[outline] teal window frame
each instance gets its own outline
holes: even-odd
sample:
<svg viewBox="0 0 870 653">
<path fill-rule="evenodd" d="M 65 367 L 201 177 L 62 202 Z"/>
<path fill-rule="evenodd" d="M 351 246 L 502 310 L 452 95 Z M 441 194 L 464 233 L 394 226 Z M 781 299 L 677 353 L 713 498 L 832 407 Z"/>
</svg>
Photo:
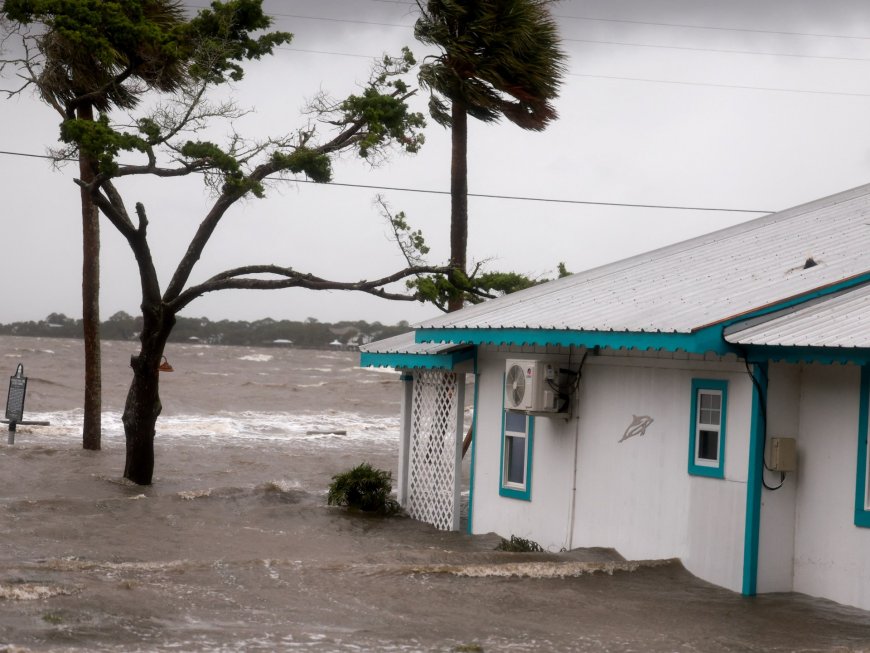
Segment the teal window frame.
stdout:
<svg viewBox="0 0 870 653">
<path fill-rule="evenodd" d="M 870 475 L 868 456 L 868 412 L 870 412 L 870 366 L 864 365 L 861 369 L 857 458 L 857 463 L 854 522 L 857 527 L 870 528 L 870 487 L 868 487 L 868 479 Z"/>
<path fill-rule="evenodd" d="M 499 494 L 504 497 L 526 501 L 531 501 L 531 492 L 534 443 L 535 420 L 534 416 L 507 410 L 504 405 L 504 389 L 502 395 L 501 444 L 499 483 Z M 507 482 L 506 464 L 508 460 L 506 456 L 506 442 L 511 432 L 506 430 L 508 412 L 512 412 L 522 415 L 525 419 L 526 433 L 525 431 L 524 480 L 523 485 Z"/>
<path fill-rule="evenodd" d="M 692 379 L 691 387 L 692 391 L 691 398 L 688 473 L 691 475 L 723 479 L 725 474 L 725 462 L 728 391 L 728 381 L 717 379 Z M 700 413 L 699 398 L 704 390 L 721 396 L 720 409 L 720 416 L 716 460 L 711 463 L 700 462 L 697 456 L 698 443 L 700 431 L 698 421 Z"/>
</svg>

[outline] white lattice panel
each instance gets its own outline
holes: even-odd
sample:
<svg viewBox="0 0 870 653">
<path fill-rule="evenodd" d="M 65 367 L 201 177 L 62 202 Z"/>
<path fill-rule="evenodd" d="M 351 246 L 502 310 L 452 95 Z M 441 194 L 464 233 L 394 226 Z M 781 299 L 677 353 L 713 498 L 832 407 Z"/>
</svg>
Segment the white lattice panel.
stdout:
<svg viewBox="0 0 870 653">
<path fill-rule="evenodd" d="M 459 526 L 458 479 L 460 458 L 457 454 L 460 443 L 457 424 L 460 414 L 463 388 L 459 387 L 460 376 L 454 373 L 431 370 L 415 371 L 411 413 L 411 428 L 408 467 L 408 496 L 405 508 L 411 517 L 429 523 L 442 530 L 456 530 Z"/>
</svg>

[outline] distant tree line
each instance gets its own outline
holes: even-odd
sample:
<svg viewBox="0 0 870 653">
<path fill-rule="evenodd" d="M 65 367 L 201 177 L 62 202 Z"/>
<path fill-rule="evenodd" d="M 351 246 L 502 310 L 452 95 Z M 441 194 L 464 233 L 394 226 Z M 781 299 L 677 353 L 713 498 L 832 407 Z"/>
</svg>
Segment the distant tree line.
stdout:
<svg viewBox="0 0 870 653">
<path fill-rule="evenodd" d="M 321 322 L 314 318 L 308 318 L 304 321 L 275 320 L 270 318 L 253 321 L 210 320 L 206 318 L 179 317 L 170 337 L 169 342 L 199 342 L 210 344 L 253 346 L 291 346 L 303 348 L 319 348 L 334 347 L 335 341 L 350 347 L 408 332 L 410 328 L 407 320 L 391 326 L 363 321 Z M 51 313 L 44 320 L 0 324 L 0 334 L 24 336 L 70 338 L 82 339 L 83 335 L 82 320 L 70 318 L 61 313 Z M 113 340 L 136 340 L 141 332 L 143 318 L 119 311 L 101 324 L 102 339 Z"/>
</svg>

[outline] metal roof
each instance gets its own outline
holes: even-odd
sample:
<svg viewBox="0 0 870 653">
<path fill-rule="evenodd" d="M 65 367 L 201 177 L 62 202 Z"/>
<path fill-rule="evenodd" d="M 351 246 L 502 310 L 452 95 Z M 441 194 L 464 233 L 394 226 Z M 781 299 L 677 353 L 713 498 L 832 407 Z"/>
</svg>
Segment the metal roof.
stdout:
<svg viewBox="0 0 870 653">
<path fill-rule="evenodd" d="M 741 324 L 736 324 L 725 331 L 725 341 L 741 345 L 757 345 L 847 348 L 870 348 L 870 283 L 851 290 L 807 303 L 793 309 Z"/>
<path fill-rule="evenodd" d="M 451 343 L 415 343 L 413 331 L 360 346 L 360 353 L 383 354 L 427 355 L 442 354 L 464 346 Z"/>
<path fill-rule="evenodd" d="M 432 329 L 558 329 L 563 330 L 686 333 L 870 272 L 870 184 L 686 241 L 583 272 L 422 322 L 417 328 Z M 817 265 L 804 269 L 808 258 L 812 258 Z"/>
<path fill-rule="evenodd" d="M 360 347 L 362 367 L 391 367 L 401 369 L 425 368 L 430 369 L 454 369 L 456 365 L 473 357 L 473 348 L 467 345 L 448 343 L 416 343 L 414 333 L 410 332 L 368 344 Z"/>
</svg>

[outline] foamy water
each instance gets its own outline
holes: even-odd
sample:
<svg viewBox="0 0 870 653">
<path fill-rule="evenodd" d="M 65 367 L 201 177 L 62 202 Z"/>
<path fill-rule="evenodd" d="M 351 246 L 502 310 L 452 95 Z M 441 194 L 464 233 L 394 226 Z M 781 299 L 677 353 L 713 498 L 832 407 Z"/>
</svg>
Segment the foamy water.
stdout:
<svg viewBox="0 0 870 653">
<path fill-rule="evenodd" d="M 156 427 L 154 484 L 143 488 L 122 479 L 125 446 L 120 417 L 129 376 L 130 343 L 105 343 L 102 452 L 81 450 L 81 348 L 73 341 L 0 337 L 0 353 L 12 372 L 20 361 L 29 377 L 26 418 L 51 421 L 50 427 L 19 427 L 15 446 L 0 445 L 0 651 L 215 651 L 593 651 L 597 652 L 870 651 L 870 618 L 866 613 L 797 595 L 773 595 L 750 600 L 693 579 L 677 561 L 626 561 L 610 550 L 518 554 L 495 551 L 499 536 L 446 533 L 403 517 L 382 519 L 327 506 L 325 494 L 333 475 L 364 461 L 396 473 L 401 385 L 396 372 L 359 369 L 353 353 L 190 345 L 171 346 L 166 353 L 176 371 L 161 377 L 162 414 Z"/>
</svg>

